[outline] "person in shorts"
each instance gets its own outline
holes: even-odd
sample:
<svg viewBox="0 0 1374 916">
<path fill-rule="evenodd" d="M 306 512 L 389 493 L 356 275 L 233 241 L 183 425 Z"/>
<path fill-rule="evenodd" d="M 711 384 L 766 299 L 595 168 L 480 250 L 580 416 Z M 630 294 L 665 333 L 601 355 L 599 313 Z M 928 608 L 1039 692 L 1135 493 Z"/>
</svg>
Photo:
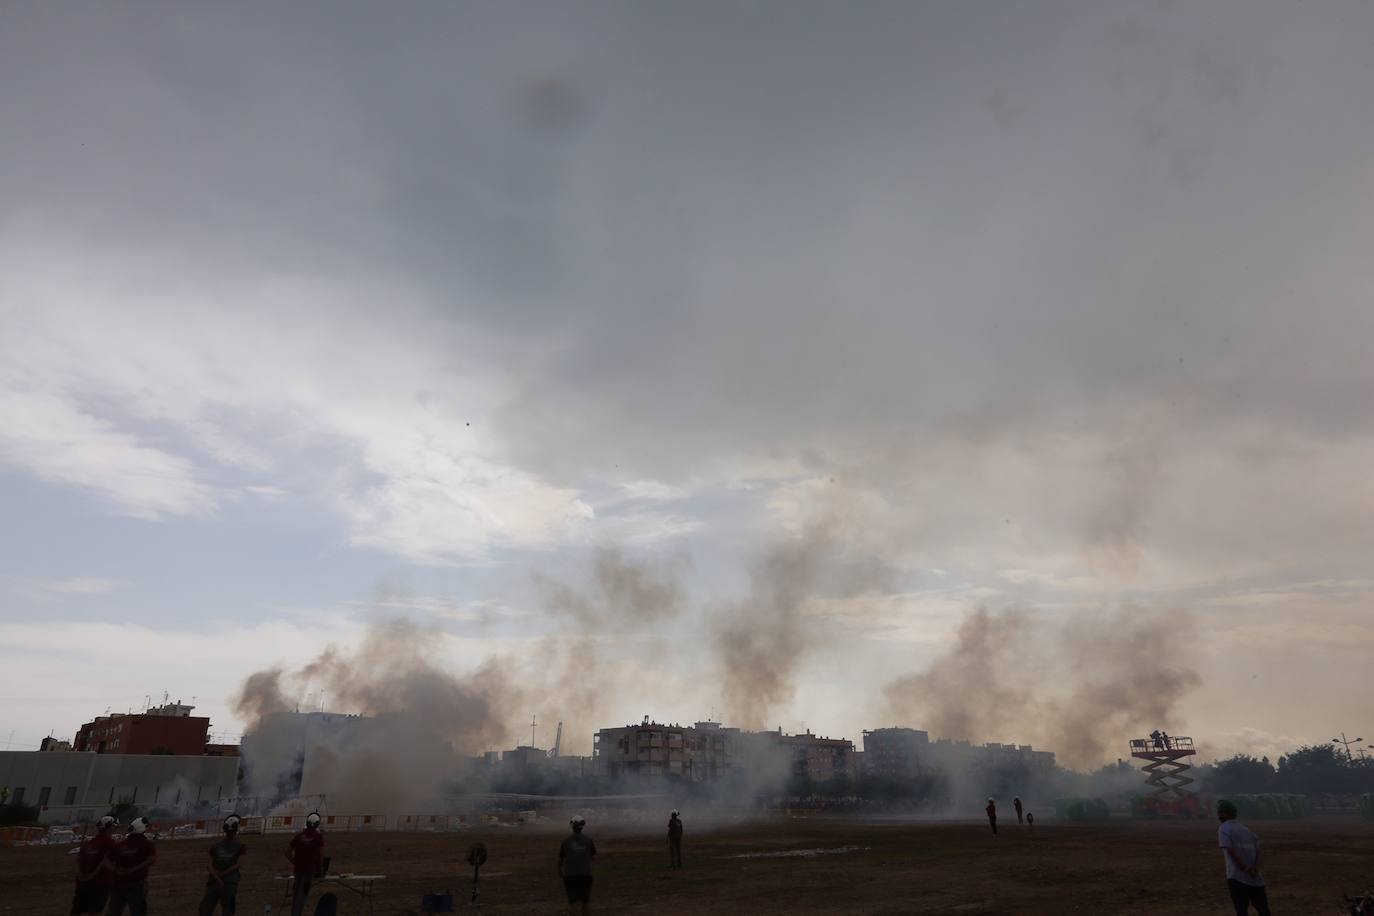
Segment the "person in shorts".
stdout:
<svg viewBox="0 0 1374 916">
<path fill-rule="evenodd" d="M 147 818 L 140 816 L 130 822 L 128 832 L 110 853 L 109 858 L 113 879 L 106 916 L 121 916 L 126 910 L 132 916 L 145 916 L 148 912 L 148 894 L 147 881 L 149 873 L 157 857 L 156 846 L 147 834 L 152 824 Z"/>
<path fill-rule="evenodd" d="M 115 820 L 112 816 L 104 816 L 97 821 L 95 833 L 83 841 L 77 855 L 77 873 L 75 894 L 70 911 L 71 916 L 84 916 L 103 913 L 107 904 L 111 877 L 108 865 L 108 858 L 116 845 L 113 835 Z"/>
<path fill-rule="evenodd" d="M 568 899 L 570 916 L 589 913 L 590 896 L 592 883 L 592 862 L 596 855 L 596 847 L 591 838 L 584 833 L 585 819 L 580 815 L 575 815 L 570 822 L 572 833 L 561 842 L 558 859 L 559 873 L 563 880 Z"/>
<path fill-rule="evenodd" d="M 1216 809 L 1220 824 L 1218 835 L 1225 862 L 1228 889 L 1236 916 L 1246 916 L 1252 903 L 1259 916 L 1272 916 L 1267 901 L 1266 883 L 1260 870 L 1260 842 L 1257 836 L 1237 820 L 1237 808 L 1233 802 L 1222 798 L 1217 802 Z"/>
<path fill-rule="evenodd" d="M 246 845 L 237 839 L 240 822 L 238 815 L 231 815 L 225 819 L 222 828 L 225 837 L 209 848 L 208 876 L 205 894 L 199 906 L 199 916 L 212 916 L 217 905 L 225 916 L 233 916 L 236 911 L 236 898 L 240 877 L 241 858 L 246 852 Z"/>
</svg>

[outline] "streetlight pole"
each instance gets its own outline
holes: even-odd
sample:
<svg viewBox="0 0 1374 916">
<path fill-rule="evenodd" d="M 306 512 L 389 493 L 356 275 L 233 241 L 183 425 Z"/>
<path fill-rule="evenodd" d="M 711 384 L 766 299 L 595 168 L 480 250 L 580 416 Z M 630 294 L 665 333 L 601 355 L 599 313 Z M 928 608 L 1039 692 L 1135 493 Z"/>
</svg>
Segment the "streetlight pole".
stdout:
<svg viewBox="0 0 1374 916">
<path fill-rule="evenodd" d="M 1348 759 L 1354 759 L 1350 749 L 1350 745 L 1363 742 L 1364 738 L 1358 737 L 1351 739 L 1346 737 L 1342 730 L 1340 738 L 1333 738 L 1332 743 L 1343 745 L 1346 751 Z"/>
</svg>

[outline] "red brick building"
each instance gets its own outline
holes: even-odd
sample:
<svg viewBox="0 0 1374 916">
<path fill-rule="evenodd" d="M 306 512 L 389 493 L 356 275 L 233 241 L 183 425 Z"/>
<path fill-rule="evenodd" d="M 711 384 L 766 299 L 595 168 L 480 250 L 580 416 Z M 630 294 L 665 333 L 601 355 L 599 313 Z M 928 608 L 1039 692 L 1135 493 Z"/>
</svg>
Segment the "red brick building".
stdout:
<svg viewBox="0 0 1374 916">
<path fill-rule="evenodd" d="M 202 756 L 206 753 L 210 718 L 190 716 L 193 707 L 175 703 L 152 709 L 142 714 L 118 714 L 98 717 L 80 728 L 73 744 L 73 751 L 131 755 L 162 754 Z"/>
</svg>

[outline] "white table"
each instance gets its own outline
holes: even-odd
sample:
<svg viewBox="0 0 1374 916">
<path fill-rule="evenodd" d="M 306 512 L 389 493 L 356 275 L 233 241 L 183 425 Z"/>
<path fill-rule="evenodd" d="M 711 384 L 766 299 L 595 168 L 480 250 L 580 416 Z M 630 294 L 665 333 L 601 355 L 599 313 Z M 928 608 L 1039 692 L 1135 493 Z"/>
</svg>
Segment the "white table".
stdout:
<svg viewBox="0 0 1374 916">
<path fill-rule="evenodd" d="M 386 875 L 349 873 L 339 874 L 330 873 L 312 878 L 312 887 L 329 884 L 339 886 L 353 892 L 368 902 L 369 914 L 374 913 L 374 888 L 375 882 L 386 879 Z M 274 880 L 285 881 L 284 903 L 289 906 L 294 885 L 294 875 L 277 875 Z"/>
</svg>

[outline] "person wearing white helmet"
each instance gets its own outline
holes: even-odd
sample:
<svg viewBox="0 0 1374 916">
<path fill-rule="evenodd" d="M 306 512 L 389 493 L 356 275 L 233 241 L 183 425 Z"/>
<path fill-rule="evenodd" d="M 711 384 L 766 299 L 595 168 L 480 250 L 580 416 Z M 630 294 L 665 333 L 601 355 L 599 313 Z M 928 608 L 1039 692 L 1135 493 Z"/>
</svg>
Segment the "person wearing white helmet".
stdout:
<svg viewBox="0 0 1374 916">
<path fill-rule="evenodd" d="M 218 905 L 225 916 L 232 916 L 236 911 L 236 898 L 240 877 L 240 860 L 246 852 L 246 845 L 237 838 L 241 818 L 232 814 L 223 821 L 222 829 L 225 837 L 209 848 L 208 876 L 205 894 L 199 906 L 199 916 L 211 916 Z"/>
<path fill-rule="evenodd" d="M 668 826 L 668 842 L 670 857 L 670 868 L 682 868 L 682 863 L 681 845 L 683 832 L 683 827 L 679 810 L 671 811 Z"/>
<path fill-rule="evenodd" d="M 116 819 L 107 815 L 97 820 L 95 833 L 85 839 L 80 846 L 77 857 L 77 872 L 75 894 L 70 911 L 71 916 L 85 916 L 103 913 L 109 898 L 110 877 L 108 858 L 116 845 L 113 834 Z"/>
<path fill-rule="evenodd" d="M 320 870 L 325 837 L 320 829 L 321 817 L 316 811 L 306 816 L 305 829 L 294 835 L 285 851 L 286 858 L 292 863 L 293 885 L 292 916 L 302 916 L 313 880 Z"/>
<path fill-rule="evenodd" d="M 572 833 L 561 842 L 558 859 L 559 873 L 563 880 L 568 899 L 570 916 L 589 913 L 589 906 L 592 881 L 592 862 L 596 854 L 596 846 L 590 837 L 584 833 L 585 819 L 580 814 L 573 816 L 570 822 Z"/>
<path fill-rule="evenodd" d="M 997 837 L 997 816 L 994 798 L 990 797 L 987 800 L 987 805 L 985 810 L 990 824 L 993 835 Z"/>
<path fill-rule="evenodd" d="M 131 916 L 146 916 L 148 909 L 148 894 L 147 881 L 149 873 L 157 857 L 156 847 L 148 834 L 152 824 L 147 817 L 139 816 L 130 821 L 127 833 L 111 853 L 110 860 L 114 883 L 110 895 L 106 916 L 122 916 L 126 909 Z"/>
</svg>

